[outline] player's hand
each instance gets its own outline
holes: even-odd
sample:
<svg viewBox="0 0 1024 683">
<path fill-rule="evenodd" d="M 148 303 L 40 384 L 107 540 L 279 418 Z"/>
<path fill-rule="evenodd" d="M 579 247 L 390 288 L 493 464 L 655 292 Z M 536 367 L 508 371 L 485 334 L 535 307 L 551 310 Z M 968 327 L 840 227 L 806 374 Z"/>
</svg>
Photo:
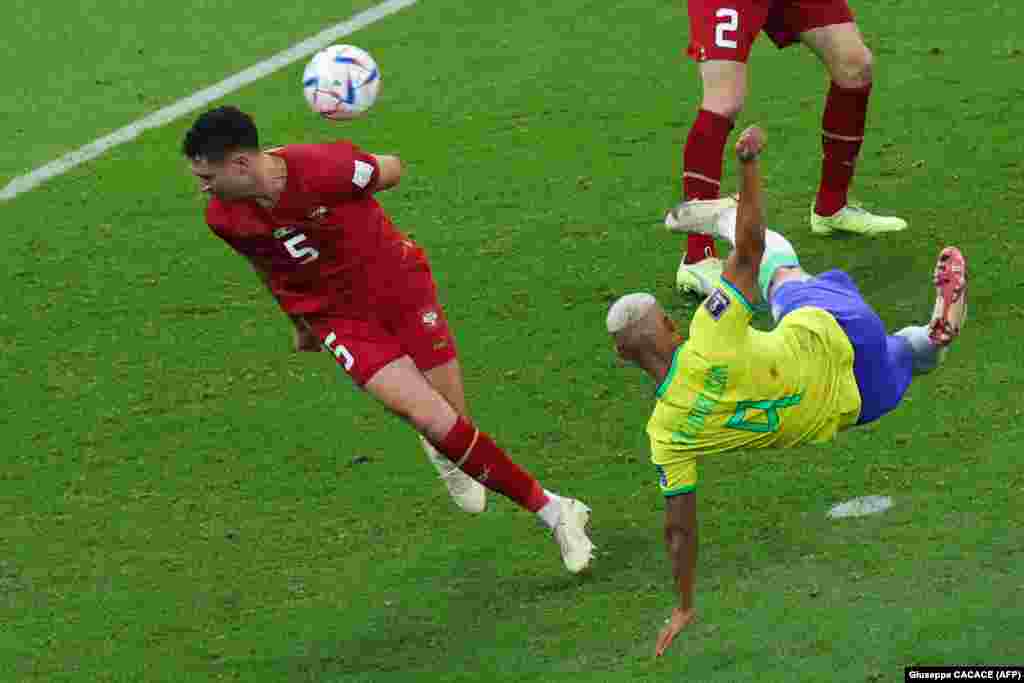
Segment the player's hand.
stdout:
<svg viewBox="0 0 1024 683">
<path fill-rule="evenodd" d="M 656 657 L 660 657 L 673 641 L 676 636 L 686 627 L 696 620 L 696 610 L 692 608 L 685 611 L 678 607 L 675 607 L 671 616 L 659 634 L 657 641 L 655 653 Z"/>
<path fill-rule="evenodd" d="M 319 338 L 309 329 L 303 326 L 296 326 L 294 333 L 294 350 L 297 352 L 317 352 L 322 350 L 322 344 Z"/>
<path fill-rule="evenodd" d="M 748 162 L 757 158 L 764 148 L 766 136 L 763 130 L 759 127 L 755 125 L 747 128 L 742 132 L 736 144 L 736 153 L 737 159 L 741 162 Z"/>
</svg>

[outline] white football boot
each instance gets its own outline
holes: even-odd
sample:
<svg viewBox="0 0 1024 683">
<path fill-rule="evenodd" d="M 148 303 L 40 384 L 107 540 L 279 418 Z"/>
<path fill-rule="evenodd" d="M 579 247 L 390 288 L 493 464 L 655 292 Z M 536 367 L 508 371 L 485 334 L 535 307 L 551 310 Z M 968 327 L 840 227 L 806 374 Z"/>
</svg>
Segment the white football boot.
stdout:
<svg viewBox="0 0 1024 683">
<path fill-rule="evenodd" d="M 718 199 L 700 200 L 689 200 L 681 202 L 668 212 L 664 219 L 664 223 L 669 232 L 707 234 L 716 236 L 716 222 L 720 214 L 727 209 L 734 208 L 739 204 L 736 196 L 727 196 Z"/>
<path fill-rule="evenodd" d="M 475 514 L 483 512 L 486 506 L 486 488 L 472 477 L 462 471 L 458 467 L 442 454 L 437 451 L 428 441 L 421 436 L 420 440 L 424 451 L 444 482 L 451 497 L 459 508 L 467 512 Z"/>
<path fill-rule="evenodd" d="M 553 535 L 560 548 L 564 564 L 568 571 L 575 574 L 580 572 L 588 567 L 593 558 L 594 546 L 586 533 L 591 511 L 585 504 L 578 500 L 560 497 L 561 512 L 559 520 L 553 530 Z"/>
<path fill-rule="evenodd" d="M 718 228 L 720 218 L 727 212 L 734 212 L 738 202 L 736 195 L 708 200 L 690 200 L 681 202 L 666 214 L 664 221 L 666 227 L 670 232 L 706 234 L 719 239 L 725 238 Z M 705 297 L 715 288 L 724 269 L 724 261 L 711 255 L 709 249 L 704 258 L 692 263 L 686 263 L 687 255 L 683 255 L 676 276 L 676 286 L 678 291 Z"/>
</svg>

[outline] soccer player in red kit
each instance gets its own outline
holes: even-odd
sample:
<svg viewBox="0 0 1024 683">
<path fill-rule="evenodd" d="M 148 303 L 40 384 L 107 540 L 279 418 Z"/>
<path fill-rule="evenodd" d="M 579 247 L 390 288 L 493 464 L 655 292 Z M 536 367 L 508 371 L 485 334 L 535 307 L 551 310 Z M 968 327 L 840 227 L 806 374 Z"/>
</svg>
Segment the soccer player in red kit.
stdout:
<svg viewBox="0 0 1024 683">
<path fill-rule="evenodd" d="M 822 61 L 831 78 L 822 121 L 823 158 L 819 188 L 810 218 L 812 233 L 825 236 L 838 231 L 875 236 L 906 228 L 906 222 L 899 218 L 875 215 L 848 203 L 847 196 L 864 135 L 868 102 L 872 86 L 872 54 L 865 44 L 846 0 L 687 0 L 690 28 L 689 55 L 698 63 L 703 89 L 702 102 L 683 149 L 683 200 L 719 198 L 724 146 L 744 103 L 747 90 L 747 61 L 755 38 L 763 30 L 780 49 L 801 41 Z M 686 253 L 677 275 L 677 284 L 681 290 L 699 292 L 707 277 L 703 270 L 721 271 L 711 236 L 690 234 L 687 241 Z M 666 216 L 666 226 L 673 230 L 673 212 Z"/>
<path fill-rule="evenodd" d="M 399 231 L 373 195 L 398 185 L 403 170 L 398 157 L 365 153 L 349 141 L 292 145 L 260 151 L 257 130 L 250 116 L 234 107 L 222 107 L 202 114 L 185 136 L 183 151 L 202 190 L 212 196 L 205 213 L 209 228 L 252 264 L 295 326 L 295 348 L 299 351 L 328 350 L 353 381 L 420 432 L 422 445 L 461 508 L 480 513 L 486 502 L 482 484 L 535 513 L 553 531 L 567 569 L 576 574 L 591 562 L 593 546 L 586 533 L 590 510 L 582 502 L 546 491 L 529 473 L 518 467 L 492 439 L 469 420 L 454 339 L 440 304 L 427 257 L 419 246 Z"/>
</svg>

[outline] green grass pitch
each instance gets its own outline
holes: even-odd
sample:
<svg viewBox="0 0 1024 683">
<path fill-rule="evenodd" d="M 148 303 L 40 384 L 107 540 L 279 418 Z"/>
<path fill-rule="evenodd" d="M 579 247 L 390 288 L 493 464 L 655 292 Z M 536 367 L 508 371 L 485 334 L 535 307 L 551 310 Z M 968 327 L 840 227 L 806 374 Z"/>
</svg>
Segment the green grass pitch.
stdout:
<svg viewBox="0 0 1024 683">
<path fill-rule="evenodd" d="M 304 107 L 298 63 L 235 94 L 226 100 L 255 113 L 266 145 L 349 137 L 370 151 L 400 154 L 407 176 L 381 203 L 429 251 L 460 346 L 473 417 L 549 488 L 579 496 L 593 507 L 597 562 L 584 578 L 565 574 L 555 545 L 533 518 L 496 496 L 483 516 L 469 519 L 455 511 L 409 430 L 355 390 L 325 355 L 292 355 L 288 325 L 245 264 L 209 233 L 178 146 L 192 116 L 155 130 L 0 207 L 7 244 L 1 253 L 9 306 L 0 311 L 4 454 L 0 466 L 0 680 L 5 681 L 677 681 L 892 681 L 910 664 L 1020 663 L 1024 477 L 1022 207 L 1022 12 L 1015 4 L 912 0 L 853 3 L 877 66 L 868 132 L 853 193 L 867 205 L 908 218 L 910 230 L 878 241 L 814 239 L 806 221 L 818 176 L 825 75 L 807 50 L 776 51 L 762 38 L 754 51 L 748 104 L 739 124 L 760 123 L 770 136 L 765 161 L 770 223 L 790 236 L 808 269 L 845 268 L 892 328 L 919 321 L 930 312 L 929 272 L 942 245 L 960 245 L 971 266 L 971 320 L 941 372 L 917 382 L 897 412 L 826 447 L 706 459 L 702 469 L 698 601 L 701 618 L 660 661 L 652 658 L 655 635 L 674 601 L 661 537 L 662 507 L 643 432 L 654 389 L 637 371 L 617 368 L 603 324 L 609 302 L 626 291 L 651 290 L 685 323 L 694 305 L 672 292 L 680 241 L 660 228 L 660 213 L 677 200 L 680 150 L 700 97 L 695 66 L 682 56 L 687 32 L 685 4 L 652 1 L 527 3 L 426 0 L 346 39 L 371 51 L 383 69 L 382 95 L 370 117 L 345 126 L 320 121 Z M 271 55 L 371 3 L 188 2 L 168 6 L 15 0 L 0 102 L 6 121 L 0 183 Z M 874 518 L 827 520 L 828 506 L 865 493 L 893 496 L 894 508 Z"/>
</svg>

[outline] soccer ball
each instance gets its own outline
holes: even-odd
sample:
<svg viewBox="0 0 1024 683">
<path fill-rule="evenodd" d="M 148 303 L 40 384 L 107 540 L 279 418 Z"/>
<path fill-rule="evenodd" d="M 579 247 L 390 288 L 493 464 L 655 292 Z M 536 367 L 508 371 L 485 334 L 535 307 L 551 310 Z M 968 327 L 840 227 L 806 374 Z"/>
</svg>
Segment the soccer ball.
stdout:
<svg viewBox="0 0 1024 683">
<path fill-rule="evenodd" d="M 363 115 L 375 102 L 380 84 L 380 73 L 375 61 L 366 51 L 351 45 L 335 45 L 317 52 L 308 63 L 303 74 L 304 95 L 311 109 L 325 118 L 336 120 L 352 119 Z"/>
</svg>

